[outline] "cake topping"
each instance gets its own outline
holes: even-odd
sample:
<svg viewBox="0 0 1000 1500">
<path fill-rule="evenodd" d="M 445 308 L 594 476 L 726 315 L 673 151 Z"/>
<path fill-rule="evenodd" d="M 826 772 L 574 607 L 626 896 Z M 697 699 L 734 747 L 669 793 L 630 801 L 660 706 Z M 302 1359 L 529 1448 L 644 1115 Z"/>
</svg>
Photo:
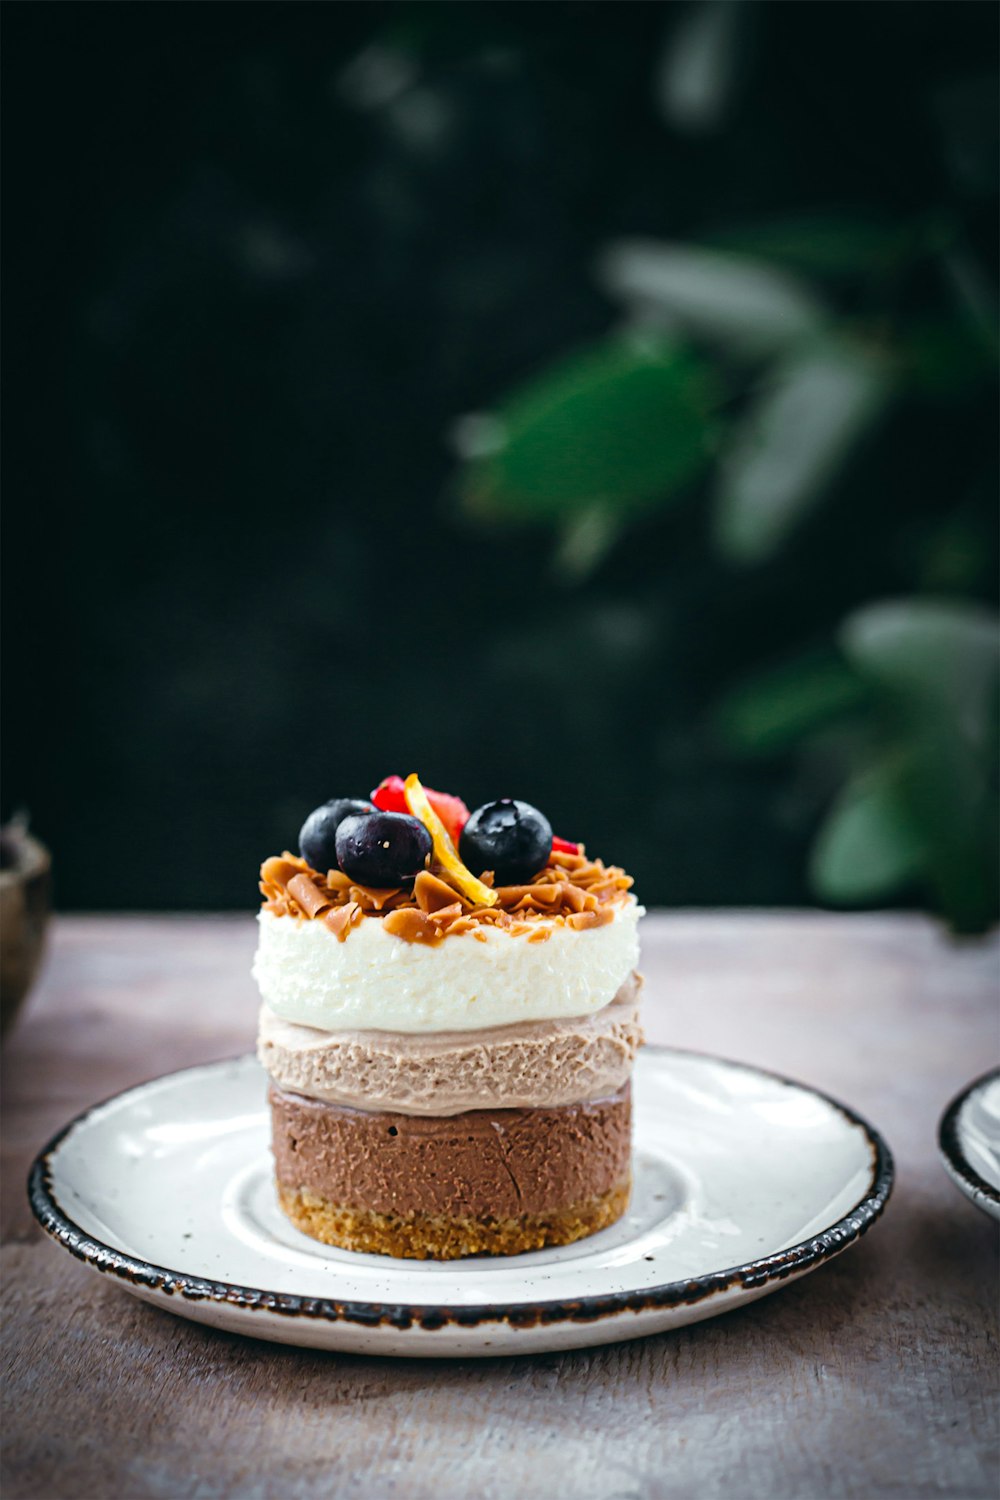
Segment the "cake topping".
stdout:
<svg viewBox="0 0 1000 1500">
<path fill-rule="evenodd" d="M 414 885 L 414 898 L 419 909 L 426 913 L 435 913 L 451 907 L 458 900 L 460 908 L 467 898 L 462 898 L 453 886 L 429 872 L 424 871 L 417 876 Z"/>
<path fill-rule="evenodd" d="M 387 777 L 374 790 L 371 801 L 335 797 L 309 814 L 300 833 L 301 858 L 288 853 L 266 860 L 260 870 L 265 909 L 278 916 L 321 920 L 342 941 L 367 917 L 381 918 L 386 933 L 423 946 L 437 944 L 445 936 L 467 933 L 485 942 L 491 926 L 536 943 L 547 939 L 554 925 L 580 930 L 607 925 L 627 898 L 632 881 L 621 869 L 587 859 L 583 846 L 554 836 L 547 818 L 530 804 L 505 797 L 485 804 L 470 815 L 462 798 L 425 788 L 415 774 Z"/>
<path fill-rule="evenodd" d="M 372 888 L 356 882 L 337 868 L 324 875 L 289 853 L 266 860 L 260 870 L 265 909 L 277 916 L 320 919 L 342 940 L 365 918 L 381 918 L 386 931 L 407 941 L 427 945 L 465 933 L 483 938 L 491 927 L 534 942 L 546 940 L 554 926 L 582 930 L 607 925 L 629 896 L 632 880 L 622 869 L 585 856 L 554 851 L 548 865 L 527 882 L 491 888 L 482 882 L 493 898 L 492 904 L 476 904 L 460 889 L 454 876 L 444 869 L 418 872 L 412 888 Z"/>
<path fill-rule="evenodd" d="M 372 803 L 362 800 L 342 797 L 333 799 L 314 810 L 306 819 L 299 833 L 299 846 L 302 856 L 315 869 L 328 869 L 337 863 L 335 843 L 337 830 L 341 822 L 349 816 L 372 813 Z"/>
<path fill-rule="evenodd" d="M 498 884 L 513 885 L 528 879 L 547 863 L 553 847 L 552 827 L 542 813 L 525 802 L 505 798 L 483 805 L 471 815 L 462 833 L 460 847 L 463 860 L 474 868 L 491 869 Z"/>
<path fill-rule="evenodd" d="M 469 810 L 461 798 L 453 794 L 440 792 L 425 786 L 426 797 L 440 819 L 453 843 L 457 846 L 463 828 L 469 817 Z M 372 793 L 370 798 L 376 807 L 389 811 L 406 812 L 411 810 L 406 799 L 405 784 L 402 777 L 394 775 L 384 779 Z"/>
<path fill-rule="evenodd" d="M 345 818 L 337 828 L 335 843 L 337 862 L 342 872 L 360 884 L 376 887 L 399 886 L 413 879 L 424 867 L 432 849 L 431 834 L 419 819 L 404 813 L 377 811 Z"/>
<path fill-rule="evenodd" d="M 423 823 L 433 839 L 433 851 L 437 861 L 463 895 L 476 905 L 493 906 L 497 900 L 495 892 L 482 881 L 476 878 L 459 857 L 447 829 L 430 802 L 428 795 L 414 772 L 405 779 L 404 788 L 408 807 Z"/>
</svg>

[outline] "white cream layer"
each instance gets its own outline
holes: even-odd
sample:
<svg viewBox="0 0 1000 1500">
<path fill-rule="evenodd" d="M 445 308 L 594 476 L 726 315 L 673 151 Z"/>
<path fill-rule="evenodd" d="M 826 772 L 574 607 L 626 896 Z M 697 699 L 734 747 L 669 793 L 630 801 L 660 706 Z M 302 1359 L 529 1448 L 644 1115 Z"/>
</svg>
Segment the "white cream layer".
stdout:
<svg viewBox="0 0 1000 1500">
<path fill-rule="evenodd" d="M 645 910 L 630 897 L 617 908 L 613 922 L 583 931 L 553 924 L 548 940 L 531 943 L 506 931 L 486 928 L 486 942 L 467 934 L 453 935 L 431 948 L 387 934 L 378 918 L 367 917 L 341 942 L 322 922 L 260 912 L 259 944 L 252 971 L 264 1000 L 275 1016 L 326 1031 L 373 1030 L 418 1033 L 477 1030 L 529 1021 L 588 1015 L 609 1004 L 638 963 L 638 920 Z"/>
</svg>

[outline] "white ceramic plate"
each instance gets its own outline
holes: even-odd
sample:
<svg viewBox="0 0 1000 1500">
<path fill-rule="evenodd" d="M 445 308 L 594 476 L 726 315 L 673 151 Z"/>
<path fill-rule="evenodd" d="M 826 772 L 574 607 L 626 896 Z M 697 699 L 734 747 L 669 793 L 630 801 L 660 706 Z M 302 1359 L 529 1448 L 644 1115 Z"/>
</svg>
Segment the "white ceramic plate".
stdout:
<svg viewBox="0 0 1000 1500">
<path fill-rule="evenodd" d="M 991 1216 L 1000 1220 L 1000 1068 L 972 1083 L 952 1101 L 941 1120 L 939 1128 L 939 1145 L 945 1167 L 954 1182 L 967 1197 Z"/>
<path fill-rule="evenodd" d="M 253 1057 L 188 1069 L 128 1091 L 76 1118 L 35 1161 L 29 1183 L 32 1206 L 43 1227 L 66 1249 L 140 1297 L 181 1316 L 259 1338 L 344 1351 L 415 1356 L 491 1355 L 563 1349 L 627 1339 L 703 1319 L 765 1294 L 831 1259 L 866 1231 L 885 1207 L 892 1181 L 891 1155 L 877 1134 L 853 1113 L 810 1089 L 752 1068 L 695 1054 L 648 1048 L 640 1054 L 635 1076 L 635 1188 L 629 1213 L 616 1225 L 574 1245 L 516 1256 L 433 1263 L 359 1254 L 322 1246 L 294 1229 L 277 1208 L 272 1185 L 264 1075 Z"/>
</svg>

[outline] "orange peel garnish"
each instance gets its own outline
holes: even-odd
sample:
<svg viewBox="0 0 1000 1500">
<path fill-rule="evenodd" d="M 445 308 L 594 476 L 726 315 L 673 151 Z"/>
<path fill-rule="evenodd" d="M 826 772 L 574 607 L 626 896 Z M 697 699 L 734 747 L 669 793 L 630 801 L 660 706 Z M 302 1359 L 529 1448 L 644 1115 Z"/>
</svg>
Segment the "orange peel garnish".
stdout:
<svg viewBox="0 0 1000 1500">
<path fill-rule="evenodd" d="M 495 906 L 499 894 L 474 876 L 461 860 L 443 823 L 433 808 L 417 775 L 413 773 L 406 777 L 404 784 L 404 796 L 411 813 L 426 827 L 432 838 L 434 856 L 438 863 L 449 875 L 461 892 L 476 906 Z"/>
</svg>

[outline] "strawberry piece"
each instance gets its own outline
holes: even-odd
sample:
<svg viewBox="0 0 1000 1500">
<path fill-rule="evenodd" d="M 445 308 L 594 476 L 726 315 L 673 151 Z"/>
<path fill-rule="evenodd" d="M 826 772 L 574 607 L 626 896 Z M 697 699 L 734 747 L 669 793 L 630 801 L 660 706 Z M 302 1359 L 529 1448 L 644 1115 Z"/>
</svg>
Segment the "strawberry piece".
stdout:
<svg viewBox="0 0 1000 1500">
<path fill-rule="evenodd" d="M 566 853 L 579 854 L 581 847 L 579 843 L 573 842 L 562 838 L 558 836 L 553 836 L 552 845 L 553 851 L 557 851 Z"/>
<path fill-rule="evenodd" d="M 457 846 L 461 832 L 469 817 L 469 810 L 462 799 L 452 794 L 438 792 L 430 788 L 425 788 L 428 801 L 441 820 L 453 842 Z M 371 794 L 371 801 L 379 810 L 409 813 L 410 809 L 406 799 L 403 779 L 397 775 L 386 777 Z"/>
<path fill-rule="evenodd" d="M 393 775 L 384 779 L 372 792 L 370 799 L 375 806 L 384 811 L 409 813 L 405 797 L 403 778 L 397 775 Z"/>
</svg>

